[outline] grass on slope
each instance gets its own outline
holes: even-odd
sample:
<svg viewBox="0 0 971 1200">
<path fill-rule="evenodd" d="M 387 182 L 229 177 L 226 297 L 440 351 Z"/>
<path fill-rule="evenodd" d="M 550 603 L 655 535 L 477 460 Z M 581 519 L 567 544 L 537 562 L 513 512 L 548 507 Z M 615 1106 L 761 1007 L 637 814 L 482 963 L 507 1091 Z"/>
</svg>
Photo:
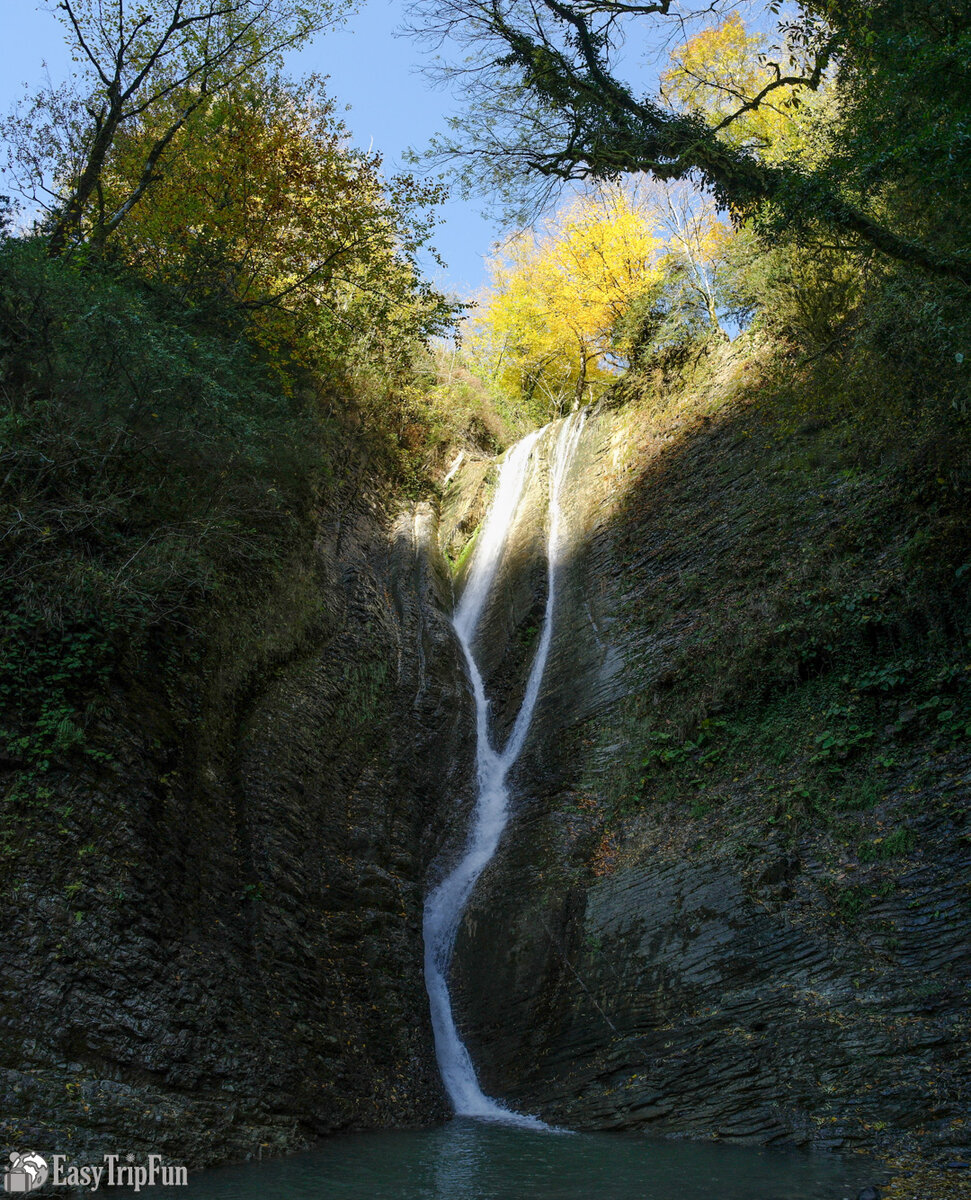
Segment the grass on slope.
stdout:
<svg viewBox="0 0 971 1200">
<path fill-rule="evenodd" d="M 867 867 L 859 884 L 834 869 L 831 900 L 834 919 L 851 920 L 894 883 L 890 868 L 916 847 L 914 803 L 880 807 L 889 794 L 920 794 L 952 773 L 971 746 L 970 539 L 963 505 L 968 481 L 965 432 L 955 427 L 944 440 L 935 425 L 940 415 L 903 405 L 853 408 L 841 388 L 838 363 L 801 363 L 777 344 L 745 339 L 739 344 L 666 370 L 630 374 L 619 390 L 630 455 L 614 550 L 625 568 L 626 597 L 622 617 L 646 687 L 627 703 L 622 719 L 632 749 L 624 765 L 596 785 L 614 829 L 632 815 L 667 812 L 670 821 L 708 839 L 737 824 L 744 810 L 753 847 L 769 835 L 791 844 L 809 831 L 825 837 L 838 859 Z M 963 803 L 945 791 L 938 804 L 953 815 L 954 838 L 964 838 Z M 609 862 L 612 843 L 608 834 L 602 852 Z"/>
</svg>

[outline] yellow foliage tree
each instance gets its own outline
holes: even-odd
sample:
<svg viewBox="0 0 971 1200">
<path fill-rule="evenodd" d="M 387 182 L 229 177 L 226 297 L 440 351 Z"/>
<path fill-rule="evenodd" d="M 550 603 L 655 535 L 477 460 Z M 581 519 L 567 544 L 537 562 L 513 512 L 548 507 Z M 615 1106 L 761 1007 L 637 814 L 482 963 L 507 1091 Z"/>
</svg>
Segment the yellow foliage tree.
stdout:
<svg viewBox="0 0 971 1200">
<path fill-rule="evenodd" d="M 661 273 L 656 263 L 661 242 L 653 215 L 639 208 L 629 187 L 613 186 L 574 200 L 537 234 L 527 230 L 508 240 L 490 264 L 491 282 L 472 339 L 473 353 L 504 392 L 522 399 L 532 410 L 560 412 L 566 407 L 593 398 L 613 376 L 617 361 L 613 331 L 633 299 L 660 283 Z"/>
<path fill-rule="evenodd" d="M 767 39 L 759 33 L 749 33 L 739 13 L 733 13 L 721 24 L 703 30 L 671 53 L 669 69 L 661 76 L 662 94 L 672 107 L 701 113 L 709 124 L 719 127 L 719 137 L 732 147 L 754 151 L 764 162 L 777 163 L 809 154 L 821 108 L 832 103 L 832 90 L 823 84 L 817 92 L 777 82 L 786 68 L 797 64 L 772 62 Z"/>
<path fill-rule="evenodd" d="M 719 216 L 711 199 L 682 183 L 662 184 L 645 176 L 636 176 L 573 201 L 537 234 L 527 230 L 511 238 L 491 264 L 491 278 L 471 339 L 473 359 L 505 396 L 535 419 L 596 396 L 626 363 L 650 347 L 712 333 L 724 337 L 719 312 L 730 289 L 732 225 Z"/>
</svg>

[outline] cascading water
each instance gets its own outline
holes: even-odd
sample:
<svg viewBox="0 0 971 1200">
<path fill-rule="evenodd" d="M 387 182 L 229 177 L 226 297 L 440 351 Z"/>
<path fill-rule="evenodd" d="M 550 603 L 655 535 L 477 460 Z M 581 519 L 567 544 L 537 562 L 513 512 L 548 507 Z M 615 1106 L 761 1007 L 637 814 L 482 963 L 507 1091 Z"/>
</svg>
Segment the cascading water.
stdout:
<svg viewBox="0 0 971 1200">
<path fill-rule="evenodd" d="M 472 1061 L 455 1025 L 447 981 L 459 921 L 475 883 L 494 854 L 509 817 L 509 795 L 506 780 L 523 747 L 537 701 L 552 637 L 561 523 L 560 491 L 586 418 L 581 411 L 566 418 L 557 433 L 550 472 L 549 519 L 547 554 L 547 596 L 541 635 L 532 664 L 523 699 L 512 730 L 501 752 L 491 746 L 488 724 L 488 703 L 481 674 L 472 651 L 472 643 L 498 569 L 522 496 L 530 457 L 543 429 L 527 436 L 510 451 L 500 473 L 497 489 L 475 549 L 469 577 L 453 622 L 468 668 L 476 705 L 478 797 L 465 853 L 457 865 L 427 897 L 424 914 L 425 971 L 437 1056 L 444 1084 L 456 1113 L 545 1129 L 538 1119 L 514 1113 L 482 1093 Z"/>
</svg>

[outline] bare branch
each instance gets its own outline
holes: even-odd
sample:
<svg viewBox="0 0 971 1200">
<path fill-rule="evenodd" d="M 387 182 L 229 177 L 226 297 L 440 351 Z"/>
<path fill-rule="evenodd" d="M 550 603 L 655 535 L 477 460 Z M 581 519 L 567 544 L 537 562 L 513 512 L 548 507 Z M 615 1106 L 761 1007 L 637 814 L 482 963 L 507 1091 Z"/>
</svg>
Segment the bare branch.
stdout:
<svg viewBox="0 0 971 1200">
<path fill-rule="evenodd" d="M 73 8 L 69 0 L 61 0 L 57 7 L 66 13 L 75 33 L 78 44 L 96 71 L 106 88 L 111 88 L 113 80 L 107 76 L 97 58 L 89 46 Z"/>
</svg>

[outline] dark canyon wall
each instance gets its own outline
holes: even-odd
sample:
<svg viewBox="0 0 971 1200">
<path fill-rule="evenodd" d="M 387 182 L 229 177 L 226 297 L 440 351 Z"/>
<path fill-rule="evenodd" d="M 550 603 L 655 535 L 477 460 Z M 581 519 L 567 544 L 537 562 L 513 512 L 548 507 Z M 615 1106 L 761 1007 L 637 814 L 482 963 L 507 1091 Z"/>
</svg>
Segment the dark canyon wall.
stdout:
<svg viewBox="0 0 971 1200">
<path fill-rule="evenodd" d="M 753 439 L 764 431 L 746 410 L 657 420 L 627 406 L 606 409 L 590 419 L 565 489 L 570 548 L 562 567 L 554 640 L 536 716 L 516 775 L 516 815 L 470 902 L 457 944 L 453 992 L 456 1010 L 486 1092 L 570 1127 L 627 1129 L 739 1141 L 925 1149 L 950 1156 L 968 1147 L 968 985 L 971 957 L 966 753 L 922 726 L 878 750 L 882 731 L 830 768 L 817 762 L 820 721 L 835 721 L 813 689 L 839 687 L 854 653 L 813 670 L 782 667 L 785 570 L 795 547 L 808 548 L 806 571 L 838 569 L 812 550 L 832 520 L 833 480 L 809 478 L 787 493 Z M 545 587 L 542 561 L 548 463 L 536 465 L 481 640 L 498 731 L 507 728 L 522 689 Z M 867 554 L 838 560 L 841 571 L 891 568 L 906 527 L 884 519 Z M 870 484 L 834 495 L 845 522 L 872 528 L 878 487 Z M 442 531 L 454 538 L 454 515 L 472 510 L 482 472 L 458 479 L 446 498 Z M 804 777 L 819 787 L 843 788 L 824 817 L 777 794 L 783 783 L 798 798 Z M 747 654 L 766 682 L 762 690 L 731 674 Z M 750 744 L 775 722 L 792 743 Z M 705 672 L 721 654 L 724 691 Z M 752 613 L 749 624 L 732 626 L 738 609 Z"/>
<path fill-rule="evenodd" d="M 447 1113 L 434 1058 L 422 973 L 421 911 L 426 867 L 440 850 L 437 831 L 467 795 L 474 734 L 463 671 L 448 625 L 451 584 L 437 550 L 434 515 L 426 505 L 393 517 L 358 496 L 339 517 L 324 519 L 306 578 L 288 580 L 289 594 L 246 645 L 271 648 L 262 662 L 235 661 L 229 635 L 220 679 L 204 697 L 187 697 L 162 673 L 114 681 L 96 736 L 111 756 L 53 771 L 43 819 L 35 821 L 1 897 L 3 994 L 0 1048 L 3 1137 L 8 1145 L 55 1149 L 83 1161 L 111 1149 L 151 1150 L 192 1166 L 294 1149 L 333 1129 L 428 1123 Z M 311 598 L 296 616 L 295 592 Z"/>
</svg>

